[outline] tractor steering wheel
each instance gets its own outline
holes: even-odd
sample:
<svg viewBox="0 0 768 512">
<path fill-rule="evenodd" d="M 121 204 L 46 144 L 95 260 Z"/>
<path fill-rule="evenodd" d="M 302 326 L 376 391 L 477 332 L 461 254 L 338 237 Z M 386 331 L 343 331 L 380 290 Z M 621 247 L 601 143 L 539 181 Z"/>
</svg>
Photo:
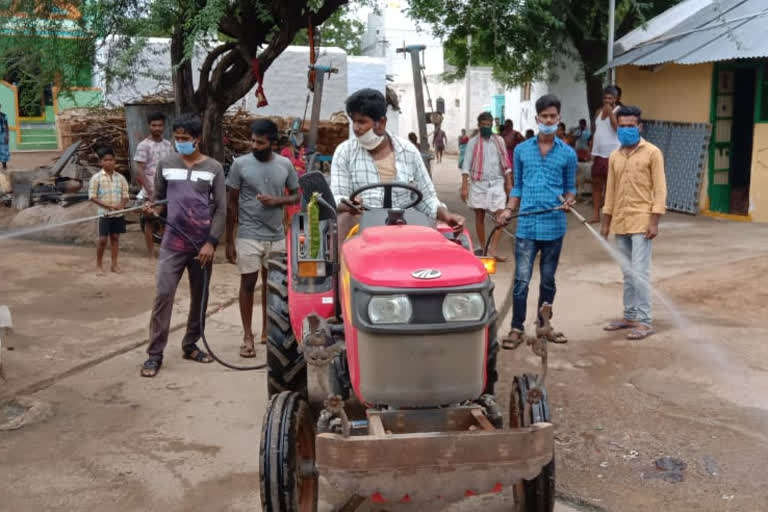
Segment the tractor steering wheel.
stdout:
<svg viewBox="0 0 768 512">
<path fill-rule="evenodd" d="M 382 209 L 392 209 L 392 189 L 394 188 L 405 189 L 417 195 L 416 199 L 406 206 L 402 207 L 403 210 L 412 208 L 418 204 L 423 200 L 423 195 L 421 191 L 413 186 L 401 183 L 378 183 L 361 187 L 354 191 L 349 197 L 349 201 L 352 202 L 362 193 L 368 190 L 378 188 L 384 188 L 384 196 Z"/>
</svg>

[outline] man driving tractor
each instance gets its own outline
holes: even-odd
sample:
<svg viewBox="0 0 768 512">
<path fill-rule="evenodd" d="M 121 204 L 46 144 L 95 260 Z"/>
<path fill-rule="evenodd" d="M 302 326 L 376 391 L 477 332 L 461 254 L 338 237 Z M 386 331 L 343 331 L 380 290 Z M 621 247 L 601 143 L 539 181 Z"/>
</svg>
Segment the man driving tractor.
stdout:
<svg viewBox="0 0 768 512">
<path fill-rule="evenodd" d="M 383 189 L 373 189 L 362 193 L 361 198 L 350 202 L 349 197 L 352 191 L 367 185 L 396 182 L 411 185 L 422 192 L 423 200 L 414 207 L 433 220 L 441 221 L 452 227 L 456 233 L 463 231 L 465 219 L 460 215 L 449 212 L 444 204 L 440 202 L 419 151 L 412 143 L 386 131 L 387 117 L 387 104 L 383 93 L 372 89 L 362 89 L 351 95 L 346 101 L 346 110 L 353 123 L 354 138 L 349 139 L 338 146 L 333 156 L 331 174 L 331 188 L 337 203 L 339 240 L 343 241 L 351 229 L 357 224 L 362 205 L 379 208 L 383 206 Z M 402 207 L 411 202 L 411 193 L 403 189 L 393 189 L 392 194 L 392 204 L 394 208 Z"/>
</svg>

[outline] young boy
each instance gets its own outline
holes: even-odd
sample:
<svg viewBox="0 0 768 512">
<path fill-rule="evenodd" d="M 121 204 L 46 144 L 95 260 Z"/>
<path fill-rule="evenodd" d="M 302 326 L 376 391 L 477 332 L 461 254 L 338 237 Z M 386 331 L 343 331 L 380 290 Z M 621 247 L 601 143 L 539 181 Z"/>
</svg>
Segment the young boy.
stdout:
<svg viewBox="0 0 768 512">
<path fill-rule="evenodd" d="M 105 215 L 113 211 L 124 209 L 129 198 L 129 186 L 125 178 L 115 170 L 116 162 L 114 151 L 109 145 L 97 150 L 102 170 L 92 177 L 89 184 L 89 199 L 99 206 L 98 215 Z M 121 272 L 118 265 L 119 235 L 126 232 L 124 215 L 104 216 L 99 219 L 99 240 L 97 250 L 97 264 L 99 271 L 103 272 L 102 261 L 108 237 L 111 245 L 111 271 L 115 273 Z"/>
</svg>

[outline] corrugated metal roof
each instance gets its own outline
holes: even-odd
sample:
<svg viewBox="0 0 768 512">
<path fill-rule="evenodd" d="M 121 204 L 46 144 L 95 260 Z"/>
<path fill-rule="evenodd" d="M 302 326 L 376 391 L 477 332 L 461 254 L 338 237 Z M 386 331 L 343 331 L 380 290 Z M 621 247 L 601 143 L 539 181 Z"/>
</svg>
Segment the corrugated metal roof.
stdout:
<svg viewBox="0 0 768 512">
<path fill-rule="evenodd" d="M 684 64 L 693 64 L 744 58 L 768 57 L 768 39 L 765 28 L 768 24 L 768 0 L 721 0 L 694 13 L 675 27 L 659 37 L 614 58 L 611 67 L 627 65 L 645 66 L 662 64 L 672 62 Z"/>
</svg>

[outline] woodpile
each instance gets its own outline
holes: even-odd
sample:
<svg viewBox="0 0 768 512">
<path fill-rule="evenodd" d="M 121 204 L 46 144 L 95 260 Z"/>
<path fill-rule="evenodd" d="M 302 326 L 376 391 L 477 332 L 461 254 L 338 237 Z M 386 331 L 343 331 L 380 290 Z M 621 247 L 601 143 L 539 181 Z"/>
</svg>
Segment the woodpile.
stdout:
<svg viewBox="0 0 768 512">
<path fill-rule="evenodd" d="M 100 146 L 111 145 L 114 149 L 119 172 L 128 175 L 129 169 L 128 141 L 126 123 L 123 109 L 88 108 L 67 110 L 57 116 L 57 121 L 61 137 L 62 147 L 67 147 L 78 140 L 82 141 L 77 156 L 78 162 L 99 167 L 99 161 L 96 151 Z"/>
<path fill-rule="evenodd" d="M 58 115 L 57 120 L 63 148 L 78 140 L 82 141 L 78 155 L 78 162 L 99 166 L 96 150 L 101 145 L 111 145 L 115 151 L 119 172 L 129 175 L 130 156 L 124 110 L 120 108 L 116 109 L 91 108 L 68 110 Z M 254 120 L 265 117 L 256 115 L 241 109 L 233 113 L 226 113 L 223 123 L 223 129 L 226 161 L 231 161 L 232 157 L 250 152 L 251 125 Z M 328 120 L 320 122 L 318 133 L 317 151 L 321 154 L 332 155 L 336 147 L 349 137 L 349 121 L 343 113 L 336 113 Z M 266 117 L 276 123 L 280 132 L 285 136 L 289 131 L 293 119 L 275 116 Z M 302 131 L 306 140 L 309 132 L 310 122 L 308 118 L 303 124 Z M 165 96 L 159 95 L 156 99 L 158 103 L 166 101 Z"/>
<path fill-rule="evenodd" d="M 251 124 L 257 119 L 262 119 L 266 116 L 257 116 L 240 108 L 237 112 L 225 114 L 224 124 L 224 141 L 227 154 L 225 158 L 229 161 L 232 156 L 241 155 L 250 151 Z M 324 155 L 332 155 L 338 145 L 349 137 L 349 123 L 347 117 L 342 113 L 332 114 L 330 120 L 320 122 L 318 132 L 317 152 Z M 270 116 L 265 118 L 272 120 L 278 127 L 279 132 L 284 135 L 289 132 L 293 118 Z M 310 127 L 310 120 L 306 119 L 301 127 L 306 142 Z"/>
</svg>

